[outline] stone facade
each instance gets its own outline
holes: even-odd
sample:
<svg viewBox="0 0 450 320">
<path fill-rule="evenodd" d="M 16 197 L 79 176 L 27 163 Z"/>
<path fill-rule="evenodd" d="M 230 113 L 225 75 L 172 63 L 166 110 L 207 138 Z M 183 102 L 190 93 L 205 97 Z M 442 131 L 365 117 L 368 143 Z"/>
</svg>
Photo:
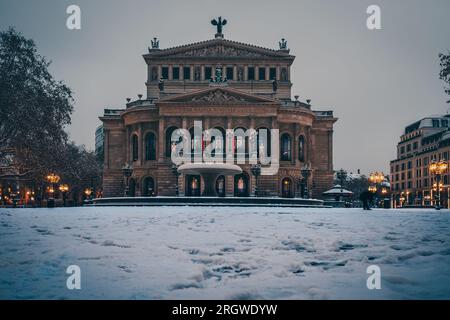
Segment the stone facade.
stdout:
<svg viewBox="0 0 450 320">
<path fill-rule="evenodd" d="M 201 178 L 179 175 L 178 180 L 173 168 L 167 138 L 174 128 L 192 129 L 195 121 L 202 121 L 203 129 L 216 128 L 224 132 L 228 129 L 279 129 L 280 138 L 285 140 L 280 145 L 280 167 L 277 174 L 258 177 L 258 196 L 299 196 L 302 191 L 300 185 L 302 167 L 307 163 L 312 169 L 309 185 L 313 197 L 320 197 L 322 192 L 330 188 L 333 182 L 333 126 L 336 120 L 331 111 L 313 111 L 310 104 L 291 100 L 290 69 L 295 57 L 289 54 L 289 49 L 272 50 L 215 37 L 215 39 L 167 49 L 152 48 L 143 56 L 148 68 L 147 89 L 147 98 L 129 102 L 122 109 L 106 109 L 102 117 L 104 136 L 104 160 L 103 193 L 105 197 L 123 195 L 126 182 L 121 169 L 126 162 L 133 166 L 133 173 L 129 181 L 130 194 L 137 196 L 175 196 L 177 184 L 180 195 L 197 195 L 202 186 Z M 253 194 L 256 181 L 250 170 L 251 164 L 242 164 L 243 174 L 238 177 L 224 177 L 218 186 L 223 196 L 249 196 Z M 227 79 L 226 84 L 211 85 L 211 79 L 218 68 Z"/>
</svg>

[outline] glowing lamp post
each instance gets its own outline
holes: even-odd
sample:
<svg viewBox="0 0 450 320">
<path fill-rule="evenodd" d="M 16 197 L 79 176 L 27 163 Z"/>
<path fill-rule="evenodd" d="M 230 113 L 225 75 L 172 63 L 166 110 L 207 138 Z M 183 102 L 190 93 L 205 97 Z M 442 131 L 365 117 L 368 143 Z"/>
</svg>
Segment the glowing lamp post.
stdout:
<svg viewBox="0 0 450 320">
<path fill-rule="evenodd" d="M 66 184 L 61 184 L 59 187 L 60 192 L 62 193 L 63 199 L 63 205 L 65 208 L 66 204 L 66 197 L 67 193 L 69 190 L 69 186 Z"/>
<path fill-rule="evenodd" d="M 255 187 L 254 191 L 255 193 L 255 197 L 258 197 L 258 178 L 261 174 L 261 165 L 257 164 L 255 164 L 251 166 L 251 172 L 254 177 L 255 175 Z"/>
<path fill-rule="evenodd" d="M 305 164 L 302 168 L 301 171 L 304 183 L 304 198 L 307 199 L 309 198 L 309 189 L 308 187 L 309 177 L 311 174 L 312 170 L 310 166 Z"/>
<path fill-rule="evenodd" d="M 436 161 L 432 161 L 429 166 L 429 171 L 431 175 L 434 175 L 435 179 L 436 198 L 436 210 L 440 210 L 441 208 L 441 191 L 443 187 L 441 180 L 442 174 L 446 171 L 448 167 L 448 163 L 442 160 L 437 162 Z"/>
<path fill-rule="evenodd" d="M 125 197 L 129 196 L 129 179 L 131 176 L 133 172 L 133 167 L 127 163 L 122 167 L 122 171 L 125 178 L 125 188 L 124 195 Z"/>
<path fill-rule="evenodd" d="M 47 175 L 46 179 L 49 183 L 50 185 L 48 189 L 49 197 L 47 204 L 48 207 L 54 207 L 55 204 L 54 195 L 56 189 L 56 185 L 60 180 L 60 176 L 57 175 L 53 173 Z"/>
</svg>

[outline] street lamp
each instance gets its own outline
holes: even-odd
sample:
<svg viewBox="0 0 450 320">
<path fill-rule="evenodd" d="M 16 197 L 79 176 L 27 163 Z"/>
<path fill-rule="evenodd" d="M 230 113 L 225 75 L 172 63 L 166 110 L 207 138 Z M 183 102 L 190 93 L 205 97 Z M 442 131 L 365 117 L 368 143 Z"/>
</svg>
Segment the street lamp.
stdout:
<svg viewBox="0 0 450 320">
<path fill-rule="evenodd" d="M 377 195 L 378 191 L 378 185 L 382 183 L 385 179 L 385 175 L 381 172 L 377 172 L 379 171 L 375 172 L 372 172 L 369 177 L 369 182 L 373 184 L 373 186 L 370 186 L 369 189 L 370 192 L 374 193 L 375 197 L 375 203 L 378 208 L 378 199 Z"/>
<path fill-rule="evenodd" d="M 122 167 L 122 171 L 125 178 L 125 186 L 124 195 L 125 197 L 129 196 L 129 179 L 131 176 L 133 172 L 133 167 L 127 163 Z"/>
<path fill-rule="evenodd" d="M 66 195 L 69 190 L 69 186 L 66 184 L 62 184 L 59 186 L 59 190 L 61 191 L 63 198 L 63 205 L 65 208 L 66 204 Z"/>
<path fill-rule="evenodd" d="M 441 208 L 441 187 L 442 189 L 441 178 L 442 174 L 446 171 L 448 167 L 448 163 L 445 161 L 441 160 L 437 162 L 437 161 L 434 160 L 430 163 L 429 168 L 429 173 L 435 176 L 436 184 L 435 182 L 436 188 L 436 210 L 440 210 Z"/>
<path fill-rule="evenodd" d="M 54 207 L 55 203 L 54 196 L 54 194 L 57 188 L 56 185 L 60 180 L 60 176 L 57 175 L 53 173 L 51 173 L 46 176 L 46 179 L 50 185 L 48 188 L 49 196 L 47 203 L 47 206 L 50 207 Z"/>
<path fill-rule="evenodd" d="M 84 191 L 84 193 L 87 199 L 90 200 L 90 197 L 92 193 L 92 189 L 90 188 L 86 188 Z"/>
<path fill-rule="evenodd" d="M 301 168 L 301 173 L 303 178 L 304 184 L 304 198 L 307 199 L 309 198 L 309 189 L 308 187 L 309 177 L 312 171 L 311 166 L 306 164 Z"/>
<path fill-rule="evenodd" d="M 178 178 L 180 175 L 179 171 L 178 170 L 178 166 L 176 164 L 172 164 L 172 173 L 175 175 L 176 179 L 176 195 L 178 198 L 179 194 L 179 183 Z"/>
<path fill-rule="evenodd" d="M 251 166 L 251 172 L 254 177 L 255 175 L 255 197 L 258 197 L 258 178 L 261 174 L 261 165 L 259 164 L 255 164 Z"/>
</svg>

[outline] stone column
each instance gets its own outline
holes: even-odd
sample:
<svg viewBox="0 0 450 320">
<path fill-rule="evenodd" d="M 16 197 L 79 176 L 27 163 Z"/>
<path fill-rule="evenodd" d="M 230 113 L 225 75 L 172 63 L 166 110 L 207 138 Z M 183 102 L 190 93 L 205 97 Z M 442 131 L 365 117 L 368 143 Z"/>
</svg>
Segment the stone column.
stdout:
<svg viewBox="0 0 450 320">
<path fill-rule="evenodd" d="M 144 156 L 145 152 L 144 147 L 145 143 L 144 145 L 143 127 L 142 123 L 140 123 L 138 127 L 138 143 L 139 147 L 138 148 L 138 153 L 139 165 L 141 165 L 141 167 L 144 163 Z"/>
<path fill-rule="evenodd" d="M 158 136 L 158 144 L 159 158 L 159 162 L 164 162 L 165 154 L 165 131 L 164 133 L 165 125 L 165 121 L 164 117 L 161 117 L 159 121 Z"/>
<path fill-rule="evenodd" d="M 125 137 L 126 153 L 126 157 L 125 155 L 126 162 L 131 164 L 130 145 L 130 130 L 129 126 L 127 126 L 125 132 Z"/>
<path fill-rule="evenodd" d="M 173 80 L 173 66 L 171 65 L 169 65 L 168 72 L 169 73 L 168 76 L 168 80 Z"/>
</svg>

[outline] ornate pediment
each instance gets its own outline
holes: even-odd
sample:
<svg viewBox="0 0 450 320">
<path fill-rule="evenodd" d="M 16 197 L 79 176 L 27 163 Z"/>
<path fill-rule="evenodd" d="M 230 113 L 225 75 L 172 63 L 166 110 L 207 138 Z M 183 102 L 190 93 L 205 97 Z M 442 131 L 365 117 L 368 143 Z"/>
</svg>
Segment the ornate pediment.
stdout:
<svg viewBox="0 0 450 320">
<path fill-rule="evenodd" d="M 206 47 L 193 49 L 171 55 L 171 57 L 234 57 L 257 58 L 262 58 L 267 56 L 260 53 L 243 49 L 239 49 L 234 47 L 221 45 L 210 46 Z"/>
<path fill-rule="evenodd" d="M 194 104 L 225 105 L 265 103 L 275 103 L 275 100 L 260 97 L 250 94 L 233 89 L 225 87 L 213 87 L 206 90 L 203 90 L 186 94 L 183 94 L 172 97 L 166 98 L 159 101 L 161 103 L 179 103 Z"/>
<path fill-rule="evenodd" d="M 153 51 L 143 57 L 153 58 L 187 58 L 191 57 L 200 58 L 232 57 L 249 58 L 294 58 L 285 52 L 251 45 L 223 39 L 215 39 L 206 41 L 162 50 Z"/>
</svg>

